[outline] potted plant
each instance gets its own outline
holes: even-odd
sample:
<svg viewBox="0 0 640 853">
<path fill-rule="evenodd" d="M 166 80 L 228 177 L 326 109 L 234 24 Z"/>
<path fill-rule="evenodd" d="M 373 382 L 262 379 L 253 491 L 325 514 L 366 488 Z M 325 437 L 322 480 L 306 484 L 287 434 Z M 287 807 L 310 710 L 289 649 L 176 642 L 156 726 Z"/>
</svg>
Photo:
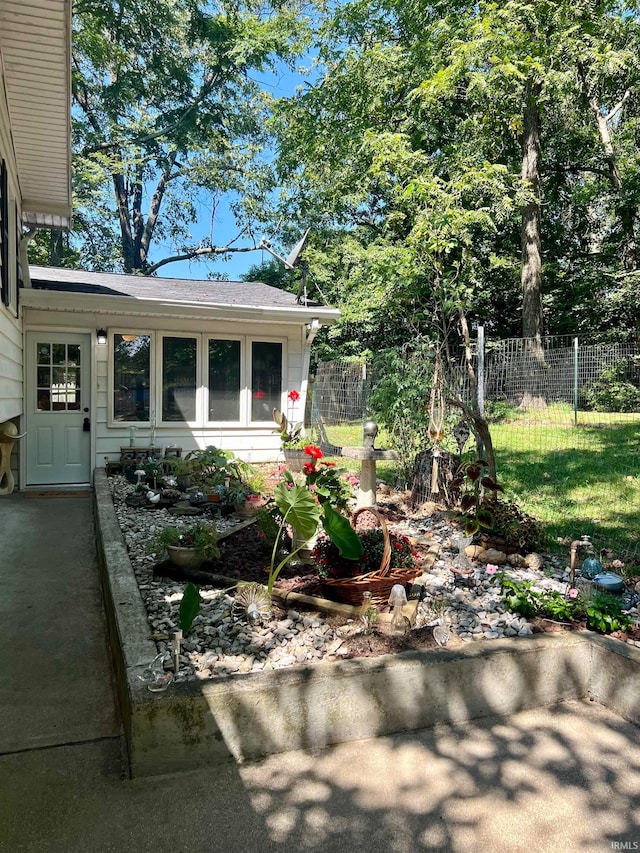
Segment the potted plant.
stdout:
<svg viewBox="0 0 640 853">
<path fill-rule="evenodd" d="M 296 472 L 301 471 L 304 461 L 303 450 L 305 443 L 305 437 L 304 426 L 302 422 L 292 422 L 286 414 L 274 407 L 273 412 L 273 419 L 277 426 L 274 432 L 279 434 L 285 459 L 291 471 Z M 291 410 L 300 398 L 299 392 L 294 389 L 288 392 L 287 397 Z"/>
<path fill-rule="evenodd" d="M 327 597 L 356 606 L 362 604 L 365 591 L 371 593 L 371 602 L 377 606 L 387 603 L 389 593 L 395 584 L 404 585 L 412 582 L 422 571 L 415 553 L 407 537 L 390 531 L 383 516 L 373 507 L 357 509 L 352 518 L 353 525 L 360 514 L 366 512 L 373 514 L 380 526 L 355 532 L 360 544 L 360 556 L 356 559 L 346 559 L 331 540 L 324 535 L 319 537 L 313 551 L 313 558 Z"/>
<path fill-rule="evenodd" d="M 175 565 L 181 567 L 200 567 L 204 561 L 216 559 L 220 554 L 218 543 L 218 533 L 216 529 L 208 525 L 200 523 L 182 528 L 167 526 L 157 536 L 156 543 L 159 549 L 165 549 L 171 562 Z"/>
<path fill-rule="evenodd" d="M 193 473 L 193 464 L 186 458 L 172 456 L 164 458 L 163 463 L 165 470 L 177 480 L 178 487 L 184 492 L 192 485 Z"/>
</svg>

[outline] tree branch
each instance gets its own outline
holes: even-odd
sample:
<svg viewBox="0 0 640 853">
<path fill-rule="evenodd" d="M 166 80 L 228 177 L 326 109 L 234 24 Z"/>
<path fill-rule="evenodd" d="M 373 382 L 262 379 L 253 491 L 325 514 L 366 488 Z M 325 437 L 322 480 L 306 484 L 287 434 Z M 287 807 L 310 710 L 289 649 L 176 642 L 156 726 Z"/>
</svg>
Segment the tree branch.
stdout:
<svg viewBox="0 0 640 853">
<path fill-rule="evenodd" d="M 607 122 L 611 122 L 621 110 L 626 102 L 630 97 L 632 93 L 632 89 L 628 88 L 623 95 L 620 101 L 615 105 L 611 109 L 604 118 Z"/>
<path fill-rule="evenodd" d="M 146 263 L 149 248 L 157 222 L 160 209 L 162 202 L 178 153 L 177 149 L 169 154 L 168 164 L 163 171 L 159 179 L 150 203 L 149 210 L 140 241 L 141 258 Z"/>
<path fill-rule="evenodd" d="M 86 147 L 82 152 L 83 156 L 104 151 L 115 147 L 119 147 L 124 145 L 141 146 L 149 142 L 172 133 L 181 126 L 190 115 L 200 105 L 213 89 L 218 78 L 213 74 L 205 81 L 199 93 L 190 105 L 185 108 L 175 121 L 155 131 L 139 135 L 130 139 L 124 139 L 113 141 L 105 141 L 96 145 Z"/>
<path fill-rule="evenodd" d="M 151 275 L 159 269 L 167 264 L 202 257 L 209 255 L 220 255 L 228 253 L 245 253 L 259 250 L 260 247 L 256 245 L 248 247 L 234 247 L 230 244 L 223 247 L 199 247 L 181 254 L 168 257 L 148 267 L 143 274 L 147 275 Z"/>
<path fill-rule="evenodd" d="M 565 166 L 557 165 L 550 171 L 557 173 L 571 173 L 578 174 L 584 172 L 596 174 L 609 180 L 610 176 L 609 171 L 601 168 L 595 167 L 575 165 L 569 165 Z"/>
</svg>

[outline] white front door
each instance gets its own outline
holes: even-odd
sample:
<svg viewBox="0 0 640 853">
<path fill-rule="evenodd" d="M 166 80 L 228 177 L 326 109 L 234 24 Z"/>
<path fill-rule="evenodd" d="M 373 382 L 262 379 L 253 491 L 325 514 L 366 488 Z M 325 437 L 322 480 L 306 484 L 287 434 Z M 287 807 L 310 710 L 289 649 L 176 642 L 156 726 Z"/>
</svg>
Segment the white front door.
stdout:
<svg viewBox="0 0 640 853">
<path fill-rule="evenodd" d="M 29 332 L 27 336 L 26 371 L 26 399 L 27 485 L 71 484 L 88 483 L 91 475 L 90 392 L 90 335 L 84 334 Z"/>
</svg>

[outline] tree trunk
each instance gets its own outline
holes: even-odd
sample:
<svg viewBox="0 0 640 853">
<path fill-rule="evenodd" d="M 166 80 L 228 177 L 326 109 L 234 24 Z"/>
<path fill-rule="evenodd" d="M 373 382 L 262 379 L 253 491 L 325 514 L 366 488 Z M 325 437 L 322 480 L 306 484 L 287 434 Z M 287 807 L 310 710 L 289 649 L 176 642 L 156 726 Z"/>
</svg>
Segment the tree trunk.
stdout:
<svg viewBox="0 0 640 853">
<path fill-rule="evenodd" d="M 628 91 L 621 101 L 612 108 L 607 114 L 603 114 L 598 100 L 594 97 L 590 98 L 589 104 L 597 126 L 600 140 L 607 164 L 609 180 L 618 197 L 618 203 L 616 207 L 624 235 L 623 264 L 625 269 L 632 271 L 638 269 L 638 249 L 636 241 L 635 229 L 636 207 L 628 202 L 622 199 L 623 184 L 610 130 L 610 123 L 621 111 L 629 93 Z"/>
<path fill-rule="evenodd" d="M 122 240 L 121 240 L 123 260 L 123 269 L 125 273 L 131 273 L 136 271 L 137 267 L 134 246 L 134 242 L 132 237 L 128 193 L 126 183 L 123 174 L 113 173 L 113 180 L 114 192 Z"/>
<path fill-rule="evenodd" d="M 540 93 L 540 84 L 529 81 L 526 86 L 524 96 L 523 130 L 521 142 L 522 160 L 522 181 L 528 191 L 528 198 L 523 205 L 521 215 L 521 281 L 523 297 L 522 324 L 522 335 L 527 341 L 527 349 L 532 359 L 532 369 L 527 376 L 527 384 L 520 404 L 522 408 L 545 408 L 546 404 L 542 391 L 542 384 L 544 368 L 542 290 L 542 267 L 540 197 L 541 193 L 540 176 L 540 117 L 538 100 Z"/>
<path fill-rule="evenodd" d="M 480 412 L 478 404 L 478 381 L 473 365 L 470 336 L 467 319 L 463 309 L 459 307 L 458 312 L 461 331 L 464 343 L 465 363 L 471 389 L 471 402 L 468 406 L 460 400 L 446 400 L 449 404 L 461 410 L 463 415 L 474 435 L 479 456 L 481 446 L 484 450 L 483 454 L 487 463 L 489 475 L 493 480 L 497 480 L 495 455 L 488 421 Z"/>
</svg>

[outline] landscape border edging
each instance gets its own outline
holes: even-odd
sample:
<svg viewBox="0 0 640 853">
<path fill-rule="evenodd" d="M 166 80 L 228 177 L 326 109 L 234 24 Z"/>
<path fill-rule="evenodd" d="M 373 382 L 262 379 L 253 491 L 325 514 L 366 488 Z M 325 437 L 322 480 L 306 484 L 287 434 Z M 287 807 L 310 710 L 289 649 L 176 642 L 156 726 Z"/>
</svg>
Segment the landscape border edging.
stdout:
<svg viewBox="0 0 640 853">
<path fill-rule="evenodd" d="M 194 769 L 204 765 L 255 760 L 271 753 L 296 749 L 317 749 L 337 743 L 429 727 L 441 722 L 459 723 L 486 716 L 510 714 L 522 710 L 590 696 L 633 722 L 640 722 L 637 709 L 631 708 L 633 691 L 640 691 L 640 651 L 615 640 L 585 632 L 475 642 L 462 648 L 407 652 L 375 658 L 363 658 L 230 676 L 224 679 L 176 683 L 165 693 L 150 693 L 138 677 L 156 654 L 146 613 L 116 516 L 105 472 L 98 469 L 95 478 L 95 500 L 100 560 L 117 681 L 120 690 L 132 776 L 143 776 Z M 612 656 L 616 671 L 624 671 L 632 689 L 617 687 L 602 664 Z"/>
</svg>

